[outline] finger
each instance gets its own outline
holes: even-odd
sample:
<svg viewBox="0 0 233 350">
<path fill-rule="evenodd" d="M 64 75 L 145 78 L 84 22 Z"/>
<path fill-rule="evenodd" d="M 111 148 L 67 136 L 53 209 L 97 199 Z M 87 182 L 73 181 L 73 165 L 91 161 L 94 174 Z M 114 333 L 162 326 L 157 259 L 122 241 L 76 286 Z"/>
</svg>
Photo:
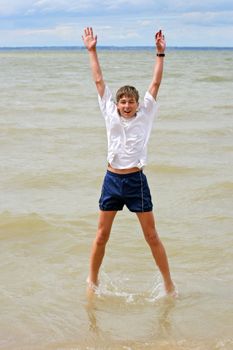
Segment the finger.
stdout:
<svg viewBox="0 0 233 350">
<path fill-rule="evenodd" d="M 93 38 L 93 30 L 91 26 L 90 30 L 90 34 Z"/>
<path fill-rule="evenodd" d="M 85 32 L 85 33 L 87 37 L 90 33 L 90 28 L 88 27 L 86 27 Z"/>
<path fill-rule="evenodd" d="M 157 41 L 158 40 L 162 37 L 162 30 L 160 30 L 156 33 L 155 37 Z"/>
</svg>

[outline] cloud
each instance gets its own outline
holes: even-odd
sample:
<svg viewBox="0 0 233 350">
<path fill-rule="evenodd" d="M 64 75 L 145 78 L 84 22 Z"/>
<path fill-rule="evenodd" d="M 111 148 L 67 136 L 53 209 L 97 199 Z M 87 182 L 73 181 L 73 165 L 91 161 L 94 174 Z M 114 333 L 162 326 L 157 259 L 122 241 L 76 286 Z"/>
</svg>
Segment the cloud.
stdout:
<svg viewBox="0 0 233 350">
<path fill-rule="evenodd" d="M 8 1 L 4 0 L 0 0 L 0 16 L 26 16 L 55 15 L 65 16 L 78 15 L 91 16 L 95 15 L 102 16 L 105 14 L 117 15 L 121 14 L 124 16 L 137 13 L 150 15 L 153 14 L 157 16 L 181 13 L 225 11 L 233 11 L 233 4 L 232 0 L 204 0 L 159 0 L 155 1 L 151 0 L 68 0 L 70 1 L 64 0 L 14 0 Z"/>
<path fill-rule="evenodd" d="M 28 28 L 23 28 L 15 30 L 4 30 L 0 32 L 0 35 L 2 46 L 43 46 L 70 45 L 74 45 L 75 41 L 80 34 L 80 28 L 77 28 L 75 24 L 62 24 L 54 27 L 27 29 Z"/>
<path fill-rule="evenodd" d="M 154 1 L 150 0 L 116 0 L 79 0 L 81 1 L 71 0 L 68 2 L 65 0 L 54 0 L 53 2 L 49 0 L 36 0 L 33 5 L 32 8 L 36 11 L 48 12 L 53 11 L 59 12 L 60 11 L 68 13 L 86 13 L 87 16 L 89 12 L 102 14 L 108 12 L 114 13 L 116 10 L 118 14 L 120 10 L 123 14 L 126 9 L 131 9 L 132 11 L 144 8 L 153 6 Z"/>
<path fill-rule="evenodd" d="M 219 12 L 213 11 L 215 12 L 192 12 L 183 14 L 181 17 L 182 22 L 187 25 L 207 26 L 216 26 L 214 27 L 232 25 L 233 27 L 233 11 L 223 11 Z"/>
<path fill-rule="evenodd" d="M 8 1 L 0 0 L 0 45 L 59 45 L 82 45 L 81 34 L 84 27 L 92 25 L 97 33 L 101 45 L 151 45 L 154 31 L 161 28 L 165 31 L 170 45 L 208 45 L 211 37 L 211 44 L 217 45 L 219 40 L 217 33 L 221 28 L 222 46 L 233 46 L 233 0 L 192 0 L 188 1 L 182 0 L 71 0 L 14 0 Z"/>
<path fill-rule="evenodd" d="M 174 13 L 197 12 L 207 11 L 212 12 L 213 10 L 222 11 L 233 10 L 233 5 L 232 0 L 221 0 L 223 1 L 215 0 L 193 0 L 189 1 L 183 0 L 163 0 L 158 1 L 148 0 L 78 0 L 80 1 L 72 0 L 69 1 L 65 0 L 36 0 L 31 3 L 30 9 L 36 12 L 54 12 L 72 13 L 76 14 L 80 13 L 88 15 L 90 12 L 99 14 L 110 13 L 114 15 L 119 13 L 126 14 L 138 12 L 139 10 L 143 13 L 155 13 L 159 15 L 173 12 Z M 29 5 L 30 2 L 24 0 L 23 3 Z"/>
</svg>

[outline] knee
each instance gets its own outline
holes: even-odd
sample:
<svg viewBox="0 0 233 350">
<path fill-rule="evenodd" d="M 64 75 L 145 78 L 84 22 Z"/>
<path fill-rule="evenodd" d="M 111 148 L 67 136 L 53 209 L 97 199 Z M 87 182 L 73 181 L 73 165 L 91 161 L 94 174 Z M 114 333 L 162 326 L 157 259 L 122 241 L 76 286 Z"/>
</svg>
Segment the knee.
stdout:
<svg viewBox="0 0 233 350">
<path fill-rule="evenodd" d="M 97 232 L 96 240 L 95 241 L 98 246 L 105 246 L 109 238 L 109 232 L 108 232 L 105 230 L 101 228 L 99 228 Z"/>
<path fill-rule="evenodd" d="M 155 229 L 151 229 L 145 234 L 145 238 L 147 242 L 150 246 L 158 246 L 160 244 L 160 240 L 158 235 Z"/>
</svg>

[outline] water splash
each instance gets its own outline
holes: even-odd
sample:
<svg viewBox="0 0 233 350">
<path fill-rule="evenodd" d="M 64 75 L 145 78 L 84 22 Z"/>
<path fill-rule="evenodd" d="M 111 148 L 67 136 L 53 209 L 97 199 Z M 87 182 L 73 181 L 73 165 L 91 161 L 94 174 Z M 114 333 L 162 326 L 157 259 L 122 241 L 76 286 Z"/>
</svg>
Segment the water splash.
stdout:
<svg viewBox="0 0 233 350">
<path fill-rule="evenodd" d="M 100 281 L 98 286 L 91 286 L 95 294 L 99 299 L 112 298 L 117 298 L 123 301 L 128 304 L 138 304 L 155 303 L 161 299 L 169 297 L 166 292 L 161 278 L 160 274 L 156 275 L 150 283 L 140 283 L 139 287 L 132 287 L 132 280 L 127 276 L 120 276 L 116 278 L 112 278 L 106 273 L 102 271 Z M 174 295 L 175 297 L 179 296 L 177 290 Z M 146 286 L 143 289 L 142 286 Z"/>
<path fill-rule="evenodd" d="M 125 287 L 126 287 L 129 280 L 129 278 L 127 277 L 120 277 L 115 279 L 111 279 L 111 277 L 107 274 L 103 272 L 102 272 L 100 281 L 99 285 L 95 287 L 95 293 L 99 298 L 110 297 L 116 297 L 120 299 L 125 300 L 126 303 L 134 303 L 138 293 L 127 291 Z"/>
<path fill-rule="evenodd" d="M 157 281 L 159 282 L 154 283 L 154 284 L 151 291 L 150 295 L 147 299 L 147 301 L 151 302 L 155 302 L 159 300 L 167 295 L 164 287 L 162 282 Z"/>
</svg>

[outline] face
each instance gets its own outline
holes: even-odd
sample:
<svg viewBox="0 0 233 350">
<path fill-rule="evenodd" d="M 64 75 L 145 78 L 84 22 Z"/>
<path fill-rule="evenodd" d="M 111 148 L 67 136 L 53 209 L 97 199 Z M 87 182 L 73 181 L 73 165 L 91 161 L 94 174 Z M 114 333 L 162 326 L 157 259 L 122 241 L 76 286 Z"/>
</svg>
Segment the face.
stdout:
<svg viewBox="0 0 233 350">
<path fill-rule="evenodd" d="M 118 102 L 117 104 L 118 112 L 122 117 L 129 118 L 133 117 L 136 113 L 138 107 L 138 103 L 133 96 L 123 96 Z"/>
</svg>

